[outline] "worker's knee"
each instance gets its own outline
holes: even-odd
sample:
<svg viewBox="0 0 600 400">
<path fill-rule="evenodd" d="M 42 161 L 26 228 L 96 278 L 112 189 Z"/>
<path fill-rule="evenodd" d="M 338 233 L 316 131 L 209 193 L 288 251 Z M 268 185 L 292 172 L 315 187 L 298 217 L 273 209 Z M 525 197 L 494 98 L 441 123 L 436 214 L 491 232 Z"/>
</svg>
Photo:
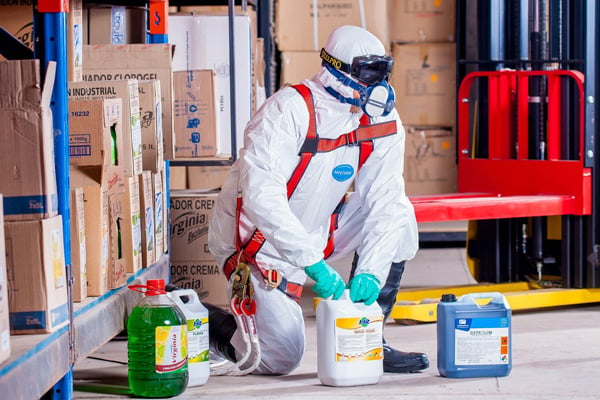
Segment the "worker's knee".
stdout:
<svg viewBox="0 0 600 400">
<path fill-rule="evenodd" d="M 299 365 L 304 352 L 304 335 L 297 332 L 290 334 L 289 331 L 287 335 L 281 335 L 281 340 L 276 342 L 266 343 L 262 340 L 261 347 L 262 356 L 260 365 L 256 372 L 261 374 L 278 375 L 283 375 L 288 374 L 295 370 Z"/>
<path fill-rule="evenodd" d="M 290 311 L 287 318 L 278 318 L 272 319 L 268 325 L 262 324 L 259 328 L 259 337 L 261 349 L 261 364 L 257 372 L 265 374 L 288 374 L 298 367 L 304 353 L 305 339 L 304 325 L 301 312 L 296 313 Z"/>
</svg>

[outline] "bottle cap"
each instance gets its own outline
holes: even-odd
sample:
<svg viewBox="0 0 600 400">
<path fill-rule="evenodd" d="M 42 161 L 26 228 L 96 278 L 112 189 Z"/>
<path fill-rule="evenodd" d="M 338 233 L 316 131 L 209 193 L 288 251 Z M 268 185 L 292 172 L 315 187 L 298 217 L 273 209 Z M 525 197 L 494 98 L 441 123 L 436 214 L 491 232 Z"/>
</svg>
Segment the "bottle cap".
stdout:
<svg viewBox="0 0 600 400">
<path fill-rule="evenodd" d="M 441 299 L 442 302 L 454 302 L 458 300 L 454 294 L 442 294 Z"/>
<path fill-rule="evenodd" d="M 145 295 L 148 296 L 152 296 L 156 295 L 165 294 L 166 293 L 165 288 L 165 281 L 162 279 L 151 279 L 147 280 L 147 289 Z"/>
</svg>

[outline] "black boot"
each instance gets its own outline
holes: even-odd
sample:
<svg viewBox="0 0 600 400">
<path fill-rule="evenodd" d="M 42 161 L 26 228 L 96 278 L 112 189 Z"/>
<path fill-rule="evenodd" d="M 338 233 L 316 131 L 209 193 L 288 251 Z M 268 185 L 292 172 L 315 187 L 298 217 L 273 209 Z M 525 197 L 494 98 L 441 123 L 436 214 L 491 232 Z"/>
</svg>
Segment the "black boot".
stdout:
<svg viewBox="0 0 600 400">
<path fill-rule="evenodd" d="M 234 317 L 227 311 L 221 308 L 207 303 L 202 303 L 209 310 L 209 340 L 210 350 L 216 354 L 233 362 L 236 362 L 235 350 L 230 341 L 237 328 L 237 324 Z"/>
<path fill-rule="evenodd" d="M 388 345 L 383 337 L 383 342 L 384 358 L 383 362 L 384 372 L 397 373 L 410 373 L 422 370 L 429 367 L 429 361 L 427 355 L 423 353 L 413 352 L 405 352 L 395 349 Z M 403 261 L 398 263 L 392 263 L 389 273 L 384 286 L 381 290 L 377 301 L 381 308 L 384 316 L 384 326 L 396 302 L 396 298 L 400 285 L 401 278 L 404 270 L 405 262 Z M 352 264 L 351 277 L 354 276 L 355 269 L 358 261 L 358 256 L 356 253 Z"/>
</svg>

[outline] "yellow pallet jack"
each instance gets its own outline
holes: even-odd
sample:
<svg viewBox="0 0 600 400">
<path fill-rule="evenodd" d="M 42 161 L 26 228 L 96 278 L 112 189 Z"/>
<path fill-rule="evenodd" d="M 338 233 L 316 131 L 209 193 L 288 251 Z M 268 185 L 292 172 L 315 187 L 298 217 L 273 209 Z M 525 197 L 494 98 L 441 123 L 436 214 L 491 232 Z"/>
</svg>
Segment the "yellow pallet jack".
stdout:
<svg viewBox="0 0 600 400">
<path fill-rule="evenodd" d="M 400 324 L 410 325 L 418 323 L 437 322 L 437 306 L 443 294 L 450 293 L 454 294 L 458 297 L 465 294 L 488 292 L 500 292 L 505 296 L 512 310 L 530 310 L 595 303 L 600 303 L 600 288 L 561 288 L 559 284 L 560 277 L 549 275 L 540 276 L 536 279 L 528 276 L 526 281 L 503 283 L 481 283 L 458 286 L 436 287 L 407 290 L 400 290 L 396 298 L 396 303 L 390 314 L 390 318 Z M 467 266 L 472 276 L 477 277 L 478 273 L 477 262 L 467 255 Z M 467 238 L 472 240 L 477 234 L 474 222 L 469 220 L 467 231 Z M 477 303 L 485 303 L 485 299 L 478 299 Z"/>
<path fill-rule="evenodd" d="M 437 322 L 437 305 L 443 293 L 452 293 L 458 296 L 469 293 L 494 292 L 500 292 L 505 296 L 512 310 L 518 310 L 535 309 L 591 303 L 600 302 L 600 289 L 579 289 L 543 288 L 532 282 L 516 282 L 516 283 L 482 284 L 448 287 L 427 288 L 408 291 L 401 291 L 396 298 L 396 303 L 390 315 L 391 319 L 400 324 L 413 324 L 423 322 Z"/>
</svg>

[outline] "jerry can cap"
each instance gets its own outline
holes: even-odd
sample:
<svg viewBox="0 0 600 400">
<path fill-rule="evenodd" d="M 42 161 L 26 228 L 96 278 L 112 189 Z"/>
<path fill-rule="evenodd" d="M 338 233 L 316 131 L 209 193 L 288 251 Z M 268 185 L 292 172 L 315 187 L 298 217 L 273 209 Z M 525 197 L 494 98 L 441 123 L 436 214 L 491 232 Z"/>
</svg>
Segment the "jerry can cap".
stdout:
<svg viewBox="0 0 600 400">
<path fill-rule="evenodd" d="M 441 299 L 442 302 L 456 302 L 457 300 L 456 296 L 453 294 L 442 294 Z"/>
</svg>

